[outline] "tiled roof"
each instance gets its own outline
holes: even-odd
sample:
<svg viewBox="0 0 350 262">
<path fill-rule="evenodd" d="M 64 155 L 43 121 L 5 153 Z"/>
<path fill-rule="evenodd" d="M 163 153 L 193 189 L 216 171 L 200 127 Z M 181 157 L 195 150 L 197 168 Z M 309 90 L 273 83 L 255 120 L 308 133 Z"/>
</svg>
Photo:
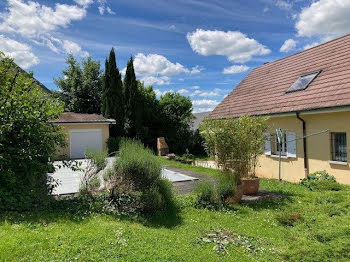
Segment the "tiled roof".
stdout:
<svg viewBox="0 0 350 262">
<path fill-rule="evenodd" d="M 350 105 L 350 35 L 345 36 L 279 60 L 265 64 L 251 71 L 245 79 L 218 105 L 210 115 L 211 118 L 218 118 L 233 117 L 245 115 L 266 115 L 280 113 L 293 112 Z M 305 90 L 290 93 L 285 92 L 301 75 L 321 70 L 321 72 Z"/>
<path fill-rule="evenodd" d="M 111 123 L 111 124 L 115 123 L 115 120 L 111 119 L 107 119 L 102 116 L 103 115 L 93 114 L 74 113 L 72 112 L 65 112 L 61 114 L 59 118 L 51 122 L 56 123 Z"/>
</svg>

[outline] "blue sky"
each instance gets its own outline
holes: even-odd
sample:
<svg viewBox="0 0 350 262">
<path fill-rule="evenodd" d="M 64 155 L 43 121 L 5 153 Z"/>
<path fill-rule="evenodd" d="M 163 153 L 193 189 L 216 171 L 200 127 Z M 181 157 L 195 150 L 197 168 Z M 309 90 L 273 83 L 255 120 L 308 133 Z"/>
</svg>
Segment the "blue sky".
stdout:
<svg viewBox="0 0 350 262">
<path fill-rule="evenodd" d="M 134 55 L 137 77 L 147 84 L 152 84 L 158 95 L 168 91 L 176 91 L 191 98 L 196 112 L 211 110 L 255 67 L 302 50 L 345 34 L 350 33 L 350 0 L 239 0 L 235 1 L 209 0 L 69 0 L 1 0 L 0 5 L 0 49 L 14 58 L 16 62 L 24 68 L 33 71 L 36 78 L 51 89 L 56 89 L 52 79 L 61 75 L 67 53 L 73 53 L 77 58 L 81 59 L 89 55 L 103 63 L 112 46 L 116 49 L 118 68 L 123 70 L 129 57 Z"/>
</svg>

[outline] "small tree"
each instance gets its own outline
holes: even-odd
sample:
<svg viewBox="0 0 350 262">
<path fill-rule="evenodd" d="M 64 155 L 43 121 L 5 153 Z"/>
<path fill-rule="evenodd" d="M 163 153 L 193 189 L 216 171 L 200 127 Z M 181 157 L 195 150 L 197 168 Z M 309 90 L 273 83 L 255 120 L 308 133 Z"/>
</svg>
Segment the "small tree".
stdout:
<svg viewBox="0 0 350 262">
<path fill-rule="evenodd" d="M 203 136 L 209 153 L 215 156 L 217 163 L 225 172 L 233 172 L 237 183 L 239 183 L 241 177 L 255 176 L 255 169 L 257 165 L 258 157 L 262 152 L 262 148 L 265 140 L 265 136 L 264 134 L 267 128 L 266 122 L 267 118 L 263 117 L 251 117 L 245 116 L 236 119 L 230 118 L 222 120 L 205 119 L 200 128 L 201 133 Z"/>
<path fill-rule="evenodd" d="M 63 107 L 57 100 L 52 98 L 49 94 L 45 93 L 36 81 L 28 74 L 22 71 L 15 65 L 11 59 L 7 58 L 0 52 L 0 163 L 0 210 L 20 210 L 32 208 L 47 197 L 49 187 L 47 183 L 47 172 L 53 169 L 51 161 L 55 154 L 58 145 L 64 145 L 64 136 L 59 127 L 50 123 L 49 121 L 58 118 L 59 114 L 63 111 Z"/>
</svg>

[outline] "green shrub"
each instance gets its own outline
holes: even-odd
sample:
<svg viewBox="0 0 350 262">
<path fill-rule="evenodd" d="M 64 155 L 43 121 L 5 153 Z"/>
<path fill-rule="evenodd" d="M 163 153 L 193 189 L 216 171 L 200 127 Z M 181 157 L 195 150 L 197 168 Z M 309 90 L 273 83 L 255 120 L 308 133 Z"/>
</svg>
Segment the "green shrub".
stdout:
<svg viewBox="0 0 350 262">
<path fill-rule="evenodd" d="M 172 187 L 172 184 L 161 177 L 161 165 L 158 159 L 151 150 L 144 148 L 143 144 L 138 141 L 132 140 L 122 140 L 120 148 L 120 157 L 116 159 L 115 168 L 115 172 L 111 176 L 111 187 L 110 192 L 113 199 L 119 198 L 120 195 L 132 195 L 136 193 L 140 195 L 138 208 L 144 213 L 152 213 L 169 210 L 170 208 L 174 207 L 175 203 Z"/>
<path fill-rule="evenodd" d="M 205 208 L 214 209 L 218 209 L 226 205 L 227 199 L 234 196 L 236 187 L 236 183 L 234 177 L 229 173 L 222 173 L 217 184 L 211 183 L 207 181 L 199 183 L 196 188 L 197 200 L 196 206 Z"/>
<path fill-rule="evenodd" d="M 337 183 L 335 178 L 327 173 L 326 171 L 318 171 L 311 174 L 310 174 L 305 178 L 300 181 L 300 184 L 308 188 L 309 190 L 314 191 L 326 191 L 328 190 L 337 191 L 341 190 L 341 184 Z"/>
<path fill-rule="evenodd" d="M 31 75 L 26 73 L 16 66 L 11 59 L 4 57 L 0 50 L 0 210 L 23 210 L 32 209 L 43 205 L 43 201 L 47 199 L 48 193 L 51 187 L 47 182 L 47 172 L 52 170 L 53 165 L 50 159 L 54 159 L 56 152 L 58 146 L 64 145 L 64 135 L 59 126 L 51 124 L 50 121 L 58 118 L 64 107 L 56 100 L 46 93 L 38 83 Z"/>
<path fill-rule="evenodd" d="M 216 209 L 220 207 L 221 206 L 221 202 L 220 197 L 218 197 L 216 189 L 213 183 L 211 183 L 207 181 L 203 181 L 198 184 L 195 190 L 195 191 L 197 195 L 197 201 L 196 206 L 198 207 L 212 209 Z"/>
<path fill-rule="evenodd" d="M 121 141 L 121 137 L 109 137 L 107 141 L 108 153 L 111 154 L 116 152 L 119 151 Z"/>
</svg>

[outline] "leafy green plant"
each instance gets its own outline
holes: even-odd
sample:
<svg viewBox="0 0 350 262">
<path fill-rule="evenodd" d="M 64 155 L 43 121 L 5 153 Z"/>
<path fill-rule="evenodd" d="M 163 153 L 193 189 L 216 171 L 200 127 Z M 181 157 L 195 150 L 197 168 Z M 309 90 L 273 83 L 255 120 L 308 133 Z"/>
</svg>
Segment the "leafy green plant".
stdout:
<svg viewBox="0 0 350 262">
<path fill-rule="evenodd" d="M 107 152 L 103 151 L 94 152 L 94 151 L 87 150 L 86 155 L 86 157 L 88 160 L 86 168 L 84 169 L 84 173 L 82 178 L 82 182 L 81 193 L 91 193 L 99 188 L 100 184 L 100 181 L 99 172 L 103 170 L 106 166 L 107 162 L 106 157 L 107 159 Z"/>
<path fill-rule="evenodd" d="M 32 76 L 22 70 L 10 59 L 6 57 L 0 51 L 0 171 L 0 210 L 20 210 L 31 209 L 42 205 L 44 200 L 47 200 L 48 191 L 52 189 L 52 183 L 47 184 L 47 172 L 53 171 L 53 165 L 51 161 L 55 156 L 57 148 L 65 144 L 64 134 L 59 126 L 53 124 L 49 122 L 57 118 L 63 110 L 62 104 L 57 100 L 52 98 Z"/>
<path fill-rule="evenodd" d="M 121 141 L 121 137 L 109 137 L 107 141 L 108 152 L 109 154 L 113 154 L 113 153 L 115 154 L 118 150 L 119 152 L 119 149 Z"/>
<path fill-rule="evenodd" d="M 267 118 L 263 117 L 251 117 L 245 116 L 238 118 L 230 118 L 223 120 L 219 120 L 207 119 L 201 124 L 200 128 L 201 134 L 204 138 L 208 152 L 215 157 L 218 165 L 226 172 L 232 172 L 237 183 L 240 183 L 240 177 L 255 176 L 255 169 L 257 165 L 258 156 L 262 153 L 262 147 L 265 140 L 265 136 L 264 134 L 267 128 L 266 122 Z"/>
<path fill-rule="evenodd" d="M 328 190 L 337 191 L 341 190 L 341 186 L 338 182 L 337 184 L 335 177 L 330 175 L 325 171 L 317 171 L 311 174 L 310 174 L 305 178 L 300 181 L 300 184 L 308 188 L 309 190 L 314 191 L 318 190 L 321 191 L 326 191 Z"/>
<path fill-rule="evenodd" d="M 172 188 L 172 184 L 165 180 L 161 176 L 161 165 L 158 159 L 151 150 L 145 148 L 140 141 L 124 139 L 121 143 L 120 150 L 120 157 L 116 160 L 114 173 L 110 175 L 110 190 L 112 199 L 118 198 L 122 195 L 127 195 L 132 196 L 139 195 L 138 208 L 144 213 L 148 214 L 173 209 L 176 204 L 173 194 Z"/>
</svg>

